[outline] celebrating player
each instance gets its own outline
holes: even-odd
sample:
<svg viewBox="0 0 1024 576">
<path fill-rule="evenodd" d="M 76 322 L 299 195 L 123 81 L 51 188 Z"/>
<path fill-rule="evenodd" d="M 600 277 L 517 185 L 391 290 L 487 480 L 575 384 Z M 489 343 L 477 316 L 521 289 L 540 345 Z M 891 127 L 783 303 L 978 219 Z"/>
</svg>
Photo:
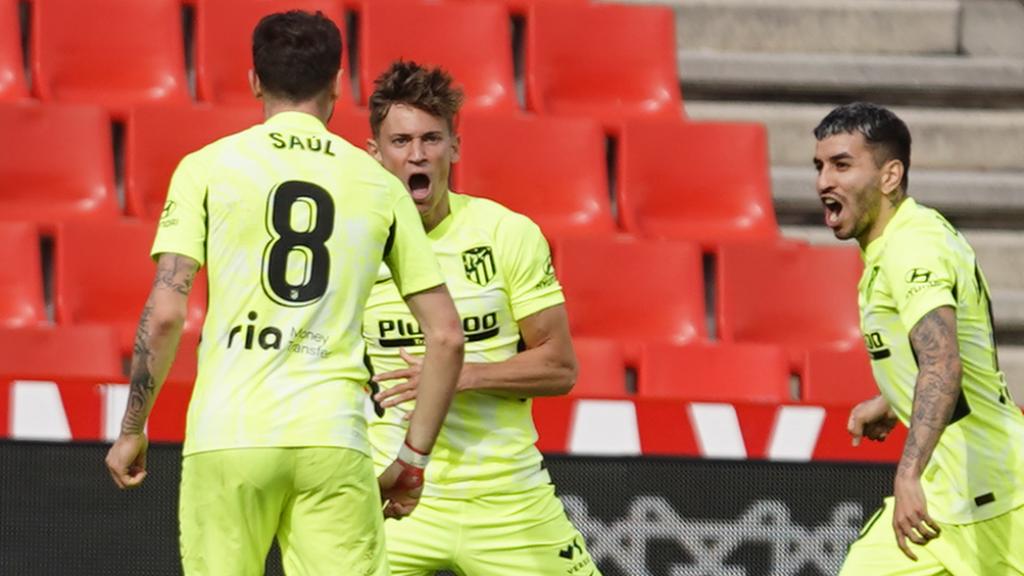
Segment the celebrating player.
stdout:
<svg viewBox="0 0 1024 576">
<path fill-rule="evenodd" d="M 122 489 L 136 486 L 144 480 L 147 443 L 144 424 L 174 357 L 194 275 L 206 263 L 209 277 L 209 307 L 199 351 L 198 375 L 189 409 L 183 456 L 179 517 L 184 574 L 262 574 L 267 551 L 276 535 L 287 574 L 334 574 L 344 565 L 346 574 L 386 575 L 380 489 L 388 499 L 386 515 L 407 515 L 418 499 L 424 457 L 432 448 L 452 396 L 462 361 L 463 336 L 455 309 L 409 195 L 402 184 L 365 153 L 325 130 L 339 90 L 341 37 L 336 25 L 319 13 L 289 12 L 265 16 L 253 31 L 253 94 L 263 101 L 266 122 L 216 142 L 184 158 L 174 174 L 152 252 L 158 263 L 157 275 L 138 327 L 131 372 L 130 395 L 120 435 L 106 457 L 113 479 Z M 426 346 L 417 410 L 378 486 L 371 460 L 364 411 L 369 382 L 360 330 L 365 302 L 383 261 L 395 279 L 395 297 L 409 306 Z"/>
<path fill-rule="evenodd" d="M 432 457 L 422 501 L 409 518 L 385 524 L 389 562 L 395 575 L 425 575 L 443 569 L 490 576 L 599 575 L 579 533 L 569 522 L 534 445 L 537 438 L 531 415 L 530 397 L 567 394 L 575 381 L 576 366 L 561 289 L 552 269 L 549 248 L 538 227 L 527 218 L 489 200 L 453 193 L 448 188 L 450 167 L 459 158 L 459 141 L 453 125 L 463 97 L 443 70 L 400 61 L 379 77 L 370 100 L 371 154 L 405 183 L 418 209 L 459 312 L 466 337 L 466 361 L 458 383 L 458 391 Z M 421 410 L 423 377 L 421 329 L 400 298 L 391 274 L 384 268 L 367 304 L 364 332 L 377 381 L 387 387 L 376 396 L 380 417 L 370 421 L 370 437 L 378 467 L 385 465 L 402 443 L 407 417 Z"/>
<path fill-rule="evenodd" d="M 907 126 L 889 110 L 871 104 L 857 103 L 835 108 L 815 129 L 816 144 L 817 192 L 823 204 L 825 222 L 838 239 L 857 239 L 866 265 L 859 286 L 861 322 L 880 395 L 853 408 L 848 426 L 856 444 L 863 436 L 882 441 L 898 420 L 910 428 L 895 475 L 894 491 L 851 546 L 841 575 L 1024 574 L 1024 416 L 1011 398 L 997 359 L 988 287 L 968 242 L 940 213 L 918 204 L 907 195 L 911 140 Z"/>
</svg>

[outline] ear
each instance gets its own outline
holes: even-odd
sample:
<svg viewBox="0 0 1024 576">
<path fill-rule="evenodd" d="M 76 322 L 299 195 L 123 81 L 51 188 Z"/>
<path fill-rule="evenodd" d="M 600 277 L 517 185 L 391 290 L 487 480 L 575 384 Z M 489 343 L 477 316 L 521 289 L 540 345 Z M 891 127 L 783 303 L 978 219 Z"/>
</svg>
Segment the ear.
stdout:
<svg viewBox="0 0 1024 576">
<path fill-rule="evenodd" d="M 896 193 L 900 186 L 905 172 L 905 167 L 902 161 L 897 159 L 889 159 L 882 167 L 880 171 L 880 183 L 882 193 L 888 196 Z"/>
<path fill-rule="evenodd" d="M 344 79 L 344 68 L 340 68 L 331 86 L 331 93 L 332 101 L 336 100 L 342 95 L 342 91 Z"/>
<path fill-rule="evenodd" d="M 452 152 L 451 157 L 451 163 L 456 163 L 460 160 L 460 155 L 461 139 L 458 133 L 452 135 L 452 141 L 451 148 Z"/>
<path fill-rule="evenodd" d="M 248 71 L 248 79 L 250 88 L 252 93 L 254 97 L 258 99 L 262 99 L 262 89 L 259 78 L 251 67 Z"/>
<path fill-rule="evenodd" d="M 367 139 L 366 144 L 366 148 L 367 152 L 379 162 L 383 162 L 383 161 L 380 149 L 375 139 L 371 137 Z"/>
</svg>

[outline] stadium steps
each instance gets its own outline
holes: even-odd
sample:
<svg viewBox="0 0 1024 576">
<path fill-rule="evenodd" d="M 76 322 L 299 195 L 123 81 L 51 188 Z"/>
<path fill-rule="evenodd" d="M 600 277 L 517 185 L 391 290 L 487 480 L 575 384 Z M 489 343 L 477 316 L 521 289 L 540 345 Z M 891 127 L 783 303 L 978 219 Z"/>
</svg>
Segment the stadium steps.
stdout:
<svg viewBox="0 0 1024 576">
<path fill-rule="evenodd" d="M 941 211 L 958 226 L 964 228 L 996 228 L 1012 230 L 1024 230 L 1024 172 L 995 172 L 928 170 L 918 170 L 915 166 L 910 175 L 910 194 L 923 203 Z M 798 167 L 777 166 L 772 168 L 772 185 L 776 211 L 781 224 L 800 225 L 820 225 L 822 221 L 822 209 L 814 189 L 815 170 L 808 164 Z"/>
<path fill-rule="evenodd" d="M 1024 110 L 991 110 L 903 107 L 896 106 L 892 109 L 909 124 L 914 141 L 911 177 L 920 169 L 1004 171 L 1016 171 L 1024 168 Z M 697 101 L 689 100 L 684 105 L 686 115 L 693 120 L 728 120 L 762 122 L 768 127 L 772 164 L 778 166 L 811 166 L 814 150 L 813 128 L 834 106 L 827 104 L 813 104 Z"/>
<path fill-rule="evenodd" d="M 959 46 L 960 2 L 952 0 L 625 0 L 637 4 L 657 4 L 675 6 L 677 14 L 677 36 L 680 45 L 699 50 L 730 51 L 813 51 L 916 54 L 955 53 Z"/>
<path fill-rule="evenodd" d="M 911 104 L 917 106 L 953 103 L 960 107 L 1012 108 L 1024 102 L 1024 60 L 1016 58 L 902 55 L 744 52 L 713 52 L 695 51 L 688 46 L 677 54 L 684 98 L 707 99 L 770 99 L 774 101 L 824 101 L 857 99 L 884 102 L 890 105 Z"/>
</svg>

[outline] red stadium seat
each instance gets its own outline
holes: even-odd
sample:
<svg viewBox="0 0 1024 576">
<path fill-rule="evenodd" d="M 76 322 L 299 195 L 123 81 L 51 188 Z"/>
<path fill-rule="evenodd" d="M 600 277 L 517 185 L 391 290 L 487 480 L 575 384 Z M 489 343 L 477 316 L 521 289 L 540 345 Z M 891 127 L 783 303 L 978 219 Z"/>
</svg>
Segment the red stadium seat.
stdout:
<svg viewBox="0 0 1024 576">
<path fill-rule="evenodd" d="M 26 327 L 14 329 L 0 327 L 0 374 L 0 378 L 41 379 L 82 378 L 116 382 L 122 380 L 122 363 L 118 351 L 116 334 L 113 329 L 103 326 L 72 326 L 68 327 Z"/>
<path fill-rule="evenodd" d="M 220 138 L 245 129 L 262 121 L 262 114 L 254 108 L 219 108 L 185 105 L 181 106 L 147 106 L 133 109 L 126 125 L 125 156 L 126 209 L 129 214 L 144 218 L 157 218 L 161 213 L 172 174 L 182 157 Z"/>
<path fill-rule="evenodd" d="M 506 11 L 499 4 L 430 4 L 374 1 L 366 3 L 360 16 L 360 75 L 362 102 L 366 103 L 373 90 L 375 79 L 397 59 L 412 60 L 425 65 L 440 65 L 451 73 L 455 81 L 465 92 L 464 110 L 485 109 L 510 112 L 519 108 L 516 101 L 510 24 Z"/>
<path fill-rule="evenodd" d="M 570 393 L 573 396 L 595 398 L 622 398 L 627 396 L 627 390 L 625 376 L 626 363 L 621 345 L 616 340 L 589 338 L 574 338 L 573 343 L 578 365 L 578 374 L 576 382 Z"/>
<path fill-rule="evenodd" d="M 366 108 L 338 108 L 334 113 L 328 123 L 327 127 L 329 131 L 340 136 L 353 145 L 365 151 L 367 140 L 373 136 L 369 124 L 369 114 Z"/>
<path fill-rule="evenodd" d="M 615 5 L 582 5 L 537 3 L 531 10 L 526 26 L 526 90 L 528 107 L 538 113 L 587 116 L 600 120 L 609 132 L 618 132 L 624 119 L 639 116 L 654 116 L 671 119 L 682 118 L 682 106 L 676 63 L 674 16 L 671 8 Z"/>
<path fill-rule="evenodd" d="M 460 159 L 455 166 L 455 182 L 460 191 L 493 199 L 532 218 L 549 237 L 586 233 L 608 234 L 614 231 L 607 181 L 605 142 L 600 126 L 586 119 L 513 115 L 478 114 L 463 116 L 459 129 L 461 138 Z"/>
<path fill-rule="evenodd" d="M 197 90 L 198 96 L 201 100 L 222 104 L 259 107 L 261 102 L 252 96 L 248 79 L 248 71 L 253 68 L 252 49 L 252 37 L 255 26 L 263 16 L 277 12 L 296 9 L 311 11 L 321 11 L 338 25 L 345 41 L 345 22 L 342 5 L 339 0 L 197 0 L 195 16 L 195 59 Z M 339 107 L 350 106 L 352 99 L 345 85 L 342 90 Z M 343 53 L 342 68 L 346 67 Z"/>
<path fill-rule="evenodd" d="M 669 241 L 641 241 L 628 238 L 608 237 L 559 238 L 555 248 L 555 267 L 564 291 L 573 335 L 614 339 L 623 343 L 627 361 L 634 364 L 639 357 L 639 345 L 645 342 L 662 342 L 682 344 L 706 337 L 703 277 L 700 249 L 695 244 Z"/>
<path fill-rule="evenodd" d="M 792 370 L 798 371 L 804 359 L 805 350 L 818 348 L 846 349 L 863 346 L 857 306 L 857 285 L 863 267 L 857 249 L 786 244 L 761 243 L 744 245 L 724 245 L 719 248 L 717 264 L 717 323 L 719 336 L 723 341 L 772 343 L 784 346 L 788 352 Z"/>
<path fill-rule="evenodd" d="M 638 393 L 641 397 L 695 401 L 768 403 L 785 403 L 793 400 L 790 390 L 790 375 L 785 353 L 780 347 L 767 345 L 718 343 L 712 344 L 695 343 L 682 346 L 655 344 L 645 346 L 638 374 Z"/>
<path fill-rule="evenodd" d="M 165 381 L 169 384 L 184 386 L 190 386 L 194 384 L 197 372 L 197 354 L 199 342 L 199 333 L 186 333 L 181 336 L 174 360 Z"/>
<path fill-rule="evenodd" d="M 18 2 L 14 0 L 0 0 L 0 101 L 20 100 L 29 96 L 25 79 L 22 52 Z"/>
<path fill-rule="evenodd" d="M 719 242 L 771 240 L 778 236 L 770 183 L 766 130 L 761 124 L 633 121 L 626 124 L 620 140 L 617 196 L 621 222 L 626 231 L 644 237 L 699 241 L 706 250 L 712 250 Z"/>
<path fill-rule="evenodd" d="M 813 404 L 851 406 L 879 394 L 872 372 L 869 356 L 863 346 L 856 346 L 849 350 L 816 349 L 808 351 L 802 375 L 802 398 L 805 402 Z"/>
<path fill-rule="evenodd" d="M 37 96 L 45 100 L 92 103 L 106 107 L 117 120 L 124 120 L 132 106 L 147 102 L 185 102 L 189 100 L 185 71 L 185 53 L 183 42 L 181 7 L 179 0 L 38 0 L 34 4 L 31 22 L 33 88 Z"/>
<path fill-rule="evenodd" d="M 70 223 L 62 226 L 57 237 L 55 268 L 56 320 L 63 325 L 88 324 L 101 324 L 114 326 L 118 330 L 120 349 L 124 355 L 130 354 L 138 321 L 153 282 L 156 268 L 149 254 L 156 228 L 155 222 L 131 221 L 126 220 L 102 225 L 87 223 Z M 196 332 L 201 327 L 206 305 L 206 288 L 205 275 L 199 275 L 194 284 L 188 307 L 188 314 L 185 327 L 186 332 Z"/>
<path fill-rule="evenodd" d="M 9 144 L 0 155 L 0 220 L 21 220 L 49 223 L 72 219 L 116 217 L 118 210 L 114 180 L 110 124 L 107 115 L 93 107 L 65 105 L 0 104 L 0 134 L 8 135 Z"/>
<path fill-rule="evenodd" d="M 43 296 L 43 277 L 38 232 L 35 226 L 28 223 L 11 222 L 0 224 L 0 261 L 3 265 L 0 269 L 0 327 L 17 327 L 38 325 L 46 322 L 46 314 Z"/>
</svg>

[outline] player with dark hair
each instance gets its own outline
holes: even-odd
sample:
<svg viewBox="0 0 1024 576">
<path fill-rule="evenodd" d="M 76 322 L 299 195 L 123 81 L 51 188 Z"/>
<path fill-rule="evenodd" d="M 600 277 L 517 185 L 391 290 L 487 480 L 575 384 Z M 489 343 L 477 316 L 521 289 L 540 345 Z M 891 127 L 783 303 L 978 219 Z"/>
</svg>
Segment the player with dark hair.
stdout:
<svg viewBox="0 0 1024 576">
<path fill-rule="evenodd" d="M 378 78 L 370 100 L 371 154 L 404 182 L 418 210 L 458 309 L 466 336 L 466 358 L 455 397 L 433 455 L 422 500 L 414 512 L 400 522 L 385 522 L 390 570 L 397 575 L 425 575 L 448 568 L 459 574 L 496 576 L 599 575 L 580 534 L 569 521 L 543 466 L 531 413 L 531 397 L 567 394 L 575 382 L 576 364 L 562 292 L 552 267 L 549 246 L 534 222 L 494 202 L 449 191 L 449 173 L 460 152 L 454 123 L 463 98 L 446 71 L 399 61 Z M 368 303 L 363 328 L 377 381 L 386 388 L 375 396 L 382 415 L 370 421 L 370 436 L 378 469 L 384 466 L 401 443 L 409 415 L 419 412 L 423 379 L 421 329 L 399 297 L 392 275 L 383 268 Z"/>
<path fill-rule="evenodd" d="M 209 305 L 198 354 L 198 373 L 189 409 L 183 456 L 179 514 L 181 551 L 185 575 L 262 574 L 266 555 L 276 535 L 287 574 L 350 574 L 387 575 L 381 509 L 382 489 L 386 516 L 403 517 L 416 505 L 421 487 L 425 454 L 430 453 L 452 397 L 462 361 L 463 337 L 456 311 L 405 187 L 367 154 L 325 130 L 339 90 L 341 37 L 336 25 L 322 15 L 295 11 L 263 17 L 253 32 L 252 92 L 263 101 L 265 122 L 185 156 L 174 174 L 152 251 L 159 269 L 139 324 L 132 362 L 129 399 L 119 436 L 106 457 L 112 477 L 120 488 L 136 487 L 145 478 L 145 422 L 174 357 L 193 280 L 201 264 L 208 266 Z M 378 482 L 371 460 L 364 409 L 370 387 L 360 330 L 365 303 L 383 262 L 394 276 L 399 296 L 417 319 L 426 347 L 418 410 Z"/>
<path fill-rule="evenodd" d="M 863 436 L 883 441 L 898 420 L 910 429 L 894 479 L 894 491 L 851 546 L 841 573 L 845 575 L 1024 575 L 1024 417 L 1012 398 L 998 365 L 988 286 L 968 242 L 939 212 L 916 203 L 908 194 L 911 140 L 907 126 L 893 112 L 873 104 L 857 103 L 836 108 L 813 130 L 817 141 L 814 164 L 818 171 L 817 192 L 824 206 L 825 223 L 839 239 L 857 239 L 866 265 L 859 286 L 860 321 L 881 395 L 855 406 L 847 425 L 856 445 Z"/>
</svg>

